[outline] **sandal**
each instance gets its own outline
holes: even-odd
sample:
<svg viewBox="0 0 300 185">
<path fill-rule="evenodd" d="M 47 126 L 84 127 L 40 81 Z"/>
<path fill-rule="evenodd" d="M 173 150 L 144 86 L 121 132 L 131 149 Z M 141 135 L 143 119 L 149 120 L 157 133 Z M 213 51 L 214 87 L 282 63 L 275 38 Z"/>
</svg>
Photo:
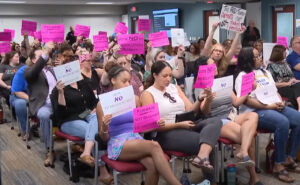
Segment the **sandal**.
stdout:
<svg viewBox="0 0 300 185">
<path fill-rule="evenodd" d="M 255 162 L 252 160 L 251 160 L 249 156 L 245 156 L 242 158 L 241 158 L 237 156 L 237 159 L 238 157 L 241 161 L 240 160 L 237 164 L 238 166 L 247 167 L 254 167 L 255 166 Z"/>
<path fill-rule="evenodd" d="M 209 158 L 201 158 L 198 156 L 196 156 L 192 161 L 191 163 L 193 163 L 191 164 L 198 168 L 200 168 L 205 172 L 211 174 L 213 174 L 214 170 L 214 168 L 210 163 L 208 159 Z"/>
<path fill-rule="evenodd" d="M 288 171 L 291 171 L 296 173 L 300 173 L 300 168 L 296 162 L 291 162 L 293 163 L 286 164 L 284 165 Z"/>
<path fill-rule="evenodd" d="M 114 179 L 113 178 L 111 175 L 109 178 L 103 179 L 99 179 L 100 181 L 101 182 L 106 185 L 110 185 L 113 184 Z"/>
<path fill-rule="evenodd" d="M 91 167 L 94 167 L 95 166 L 94 162 L 95 164 L 94 158 L 90 155 L 86 155 L 79 157 L 77 160 Z"/>
<path fill-rule="evenodd" d="M 279 180 L 283 182 L 290 183 L 294 182 L 295 180 L 293 177 L 289 176 L 288 172 L 284 169 L 283 169 L 278 172 L 273 172 L 273 173 Z"/>
</svg>

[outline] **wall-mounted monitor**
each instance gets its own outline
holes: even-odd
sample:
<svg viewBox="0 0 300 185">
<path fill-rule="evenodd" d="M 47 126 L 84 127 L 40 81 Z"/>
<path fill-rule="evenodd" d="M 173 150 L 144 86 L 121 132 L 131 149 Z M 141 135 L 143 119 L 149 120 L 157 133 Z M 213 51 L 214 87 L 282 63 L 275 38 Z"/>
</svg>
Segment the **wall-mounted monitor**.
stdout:
<svg viewBox="0 0 300 185">
<path fill-rule="evenodd" d="M 175 8 L 176 9 L 171 9 L 157 10 L 153 11 L 153 15 L 154 29 L 155 32 L 164 31 L 168 31 L 168 35 L 170 36 L 170 29 L 173 28 L 179 28 L 179 9 Z"/>
</svg>

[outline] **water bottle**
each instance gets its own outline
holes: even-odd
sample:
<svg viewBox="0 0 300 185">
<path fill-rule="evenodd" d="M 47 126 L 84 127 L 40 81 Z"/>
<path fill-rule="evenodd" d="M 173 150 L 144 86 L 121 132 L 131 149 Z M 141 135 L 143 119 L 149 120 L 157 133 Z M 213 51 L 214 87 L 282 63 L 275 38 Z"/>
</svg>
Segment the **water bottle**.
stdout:
<svg viewBox="0 0 300 185">
<path fill-rule="evenodd" d="M 228 164 L 227 169 L 227 185 L 235 185 L 236 183 L 236 168 L 235 164 Z"/>
</svg>

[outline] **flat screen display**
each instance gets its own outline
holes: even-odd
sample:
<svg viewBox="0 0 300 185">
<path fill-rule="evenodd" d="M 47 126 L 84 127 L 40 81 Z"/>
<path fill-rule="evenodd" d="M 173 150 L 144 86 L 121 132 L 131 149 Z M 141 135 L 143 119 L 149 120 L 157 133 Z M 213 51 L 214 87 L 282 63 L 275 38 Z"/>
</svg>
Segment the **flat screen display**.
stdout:
<svg viewBox="0 0 300 185">
<path fill-rule="evenodd" d="M 168 31 L 169 38 L 170 36 L 170 29 L 173 28 L 179 28 L 179 9 L 176 8 L 174 9 L 157 10 L 153 11 L 153 13 L 154 31 L 157 32 L 164 31 Z"/>
</svg>

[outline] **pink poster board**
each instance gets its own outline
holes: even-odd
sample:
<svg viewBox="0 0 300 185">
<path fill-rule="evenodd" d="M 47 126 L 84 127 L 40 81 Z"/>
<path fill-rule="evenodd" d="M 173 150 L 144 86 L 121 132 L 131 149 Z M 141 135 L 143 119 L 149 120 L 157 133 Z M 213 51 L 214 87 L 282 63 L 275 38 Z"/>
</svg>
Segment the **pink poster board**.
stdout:
<svg viewBox="0 0 300 185">
<path fill-rule="evenodd" d="M 197 78 L 194 85 L 194 88 L 211 88 L 213 84 L 215 72 L 216 66 L 215 64 L 210 64 L 208 65 L 200 65 L 199 68 Z"/>
<path fill-rule="evenodd" d="M 240 97 L 241 95 L 241 97 L 246 95 L 252 91 L 253 87 L 254 79 L 254 74 L 255 76 L 254 72 L 249 72 L 251 73 L 244 74 L 242 77 L 241 93 Z"/>
<path fill-rule="evenodd" d="M 142 34 L 122 34 L 124 35 L 120 35 L 117 37 L 118 43 L 121 47 L 121 48 L 118 53 L 121 54 L 144 54 L 145 52 L 144 39 L 144 35 Z"/>
<path fill-rule="evenodd" d="M 9 32 L 0 32 L 0 41 L 6 41 L 10 42 L 12 39 L 11 33 Z"/>
<path fill-rule="evenodd" d="M 167 31 L 161 31 L 163 32 L 158 32 L 149 34 L 149 40 L 151 43 L 151 47 L 157 47 L 166 46 L 170 44 L 168 37 Z"/>
<path fill-rule="evenodd" d="M 24 31 L 28 31 L 27 32 L 29 36 L 34 36 L 34 32 L 36 31 L 37 27 L 37 22 L 33 21 L 22 20 L 22 22 L 21 35 L 24 35 Z"/>
<path fill-rule="evenodd" d="M 115 29 L 114 30 L 115 34 L 116 33 L 126 34 L 128 31 L 128 27 L 124 24 L 126 23 L 120 22 L 119 21 L 116 25 Z"/>
<path fill-rule="evenodd" d="M 94 35 L 93 37 L 94 47 L 94 51 L 102 51 L 107 49 L 108 47 L 108 43 L 107 34 L 102 34 L 98 35 Z"/>
<path fill-rule="evenodd" d="M 2 31 L 6 32 L 10 32 L 11 34 L 12 40 L 15 36 L 15 30 L 13 29 L 5 29 Z"/>
<path fill-rule="evenodd" d="M 136 108 L 133 110 L 134 124 L 134 133 L 142 132 L 151 130 L 152 129 L 159 128 L 159 126 L 157 122 L 160 120 L 160 115 L 158 105 L 159 104 L 155 103 L 153 104 L 141 107 Z"/>
<path fill-rule="evenodd" d="M 151 32 L 151 19 L 138 19 L 138 31 L 144 31 Z"/>
<path fill-rule="evenodd" d="M 84 37 L 85 38 L 89 38 L 90 30 L 90 26 L 82 25 L 77 24 L 76 26 L 75 24 L 75 29 L 74 34 L 75 36 L 79 36 L 79 35 Z"/>
<path fill-rule="evenodd" d="M 11 47 L 9 42 L 0 42 L 0 54 L 3 53 L 7 53 L 11 51 Z"/>
<path fill-rule="evenodd" d="M 41 26 L 41 30 L 42 42 L 46 43 L 51 41 L 61 43 L 65 42 L 64 41 L 64 25 L 62 24 L 42 24 Z"/>
<path fill-rule="evenodd" d="M 277 36 L 277 44 L 279 44 L 285 46 L 287 49 L 288 45 L 288 37 L 282 36 Z"/>
<path fill-rule="evenodd" d="M 43 39 L 42 38 L 41 33 L 41 31 L 37 31 L 35 32 L 34 33 L 34 38 L 38 39 L 39 40 Z"/>
</svg>

